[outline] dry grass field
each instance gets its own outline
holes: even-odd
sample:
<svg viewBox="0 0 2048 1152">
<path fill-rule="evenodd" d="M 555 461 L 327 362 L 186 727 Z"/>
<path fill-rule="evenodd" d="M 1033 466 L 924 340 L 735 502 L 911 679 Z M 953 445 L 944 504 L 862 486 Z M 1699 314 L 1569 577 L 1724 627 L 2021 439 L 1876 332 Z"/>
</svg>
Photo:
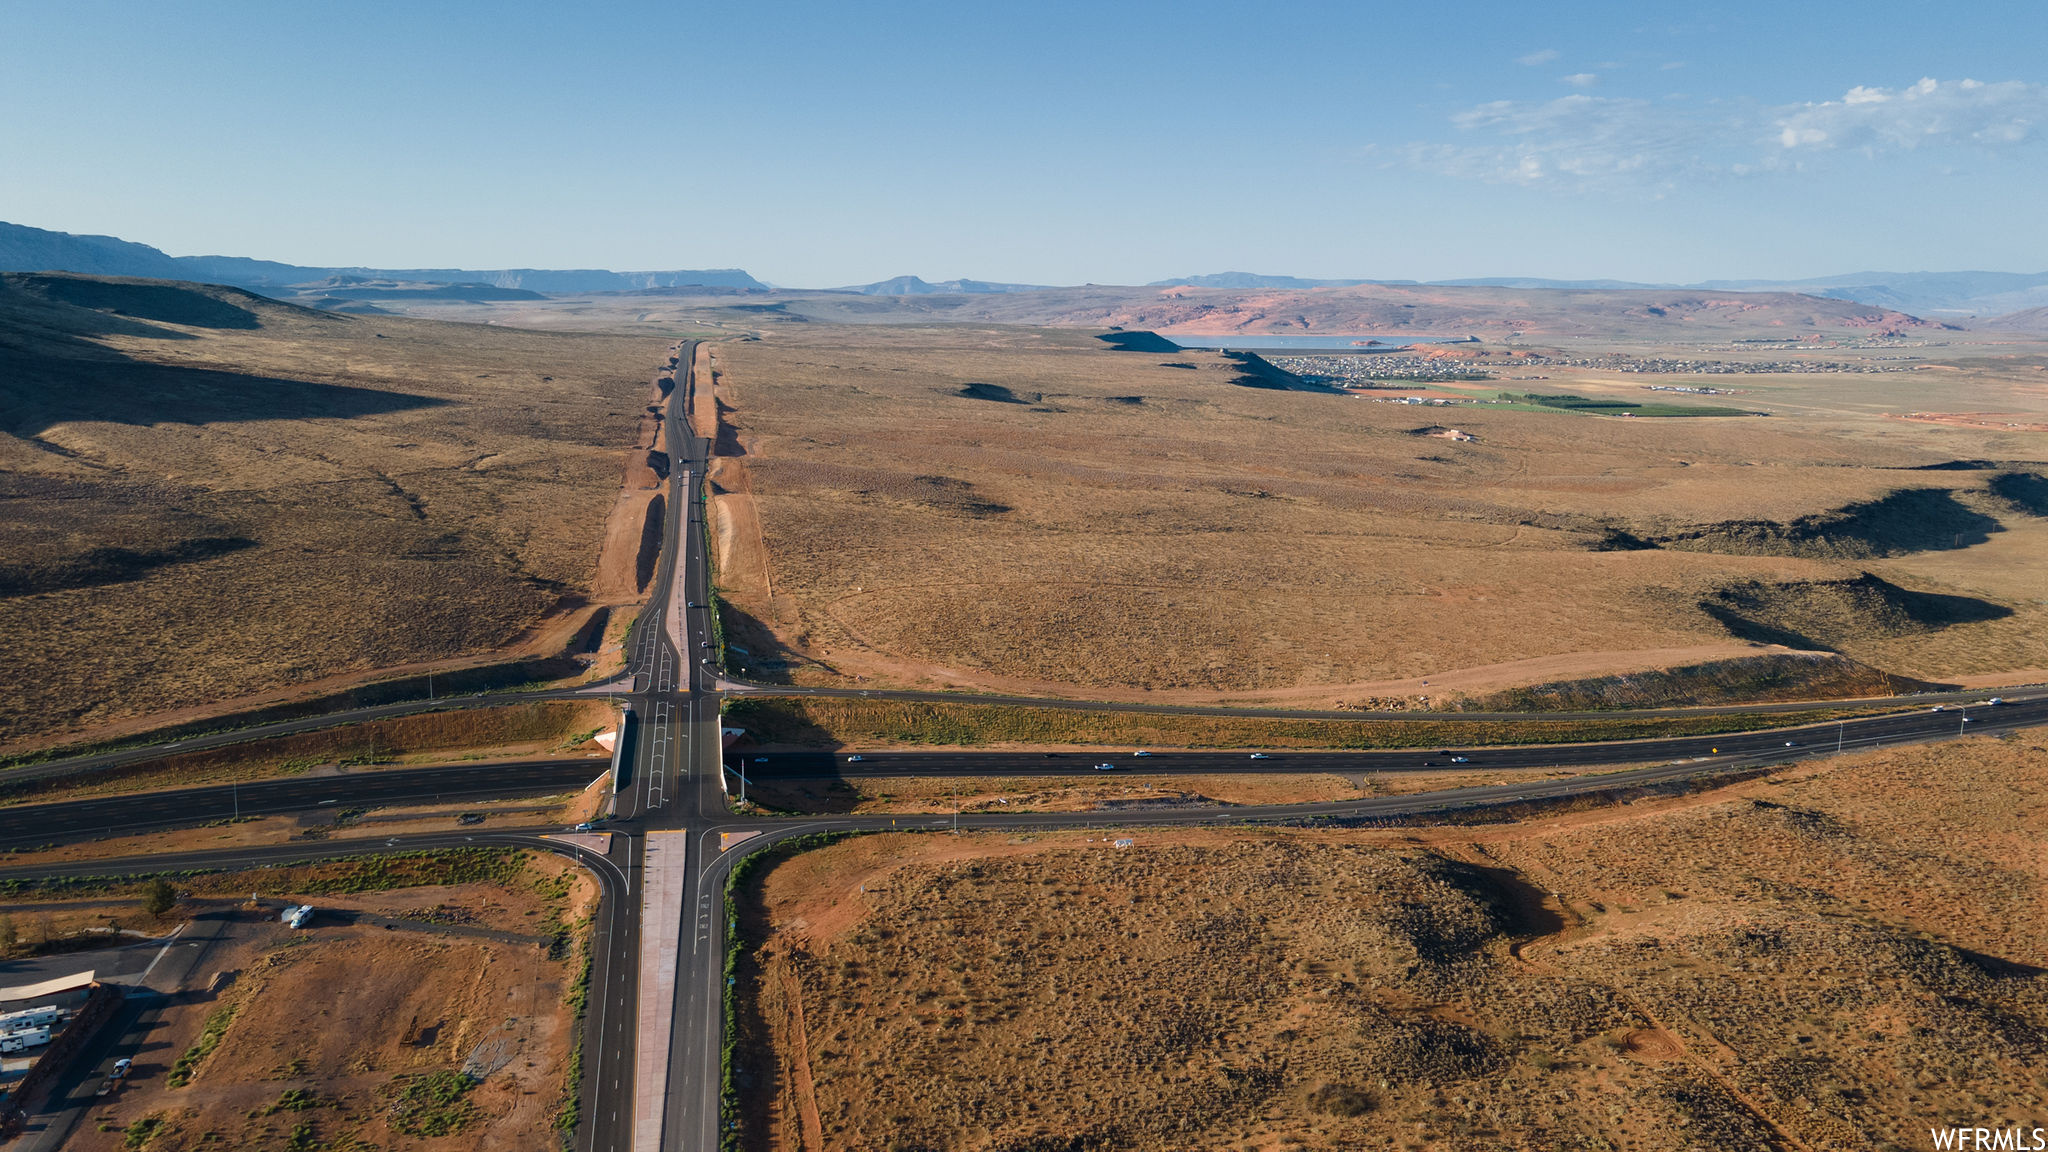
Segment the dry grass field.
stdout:
<svg viewBox="0 0 2048 1152">
<path fill-rule="evenodd" d="M 989 687 L 1044 694 L 1434 707 L 1472 701 L 1540 707 L 1560 693 L 1525 689 L 1694 667 L 1732 698 L 1719 661 L 1792 650 L 1840 653 L 1855 670 L 1812 689 L 1847 696 L 1888 677 L 1987 683 L 2045 679 L 2043 449 L 2031 426 L 2048 413 L 2048 343 L 2022 336 L 1953 332 L 1842 302 L 1790 296 L 1368 288 L 1290 294 L 1171 289 L 1073 289 L 998 298 L 656 293 L 499 304 L 417 303 L 416 314 L 562 329 L 717 333 L 722 462 L 716 475 L 720 579 L 739 611 L 740 664 L 771 679 Z M 1536 338 L 1553 354 L 1865 363 L 1881 372 L 1646 376 L 1596 367 L 1509 371 L 1505 380 L 1432 385 L 1430 392 L 1471 400 L 1527 390 L 1641 402 L 1648 384 L 1712 385 L 1734 394 L 1657 400 L 1770 411 L 1771 417 L 1636 421 L 1491 403 L 1429 410 L 1362 399 L 1232 386 L 1244 365 L 1209 353 L 1117 352 L 1074 325 L 1148 325 L 1185 333 L 1417 332 Z M 1666 683 L 1654 700 L 1599 683 L 1609 707 L 1684 701 L 1687 685 Z M 1735 685 L 1733 697 L 1784 698 L 1767 685 Z M 2004 414 L 1990 422 L 1943 422 L 1954 412 Z M 1477 436 L 1467 443 L 1426 434 L 1452 425 Z"/>
<path fill-rule="evenodd" d="M 339 681 L 374 670 L 561 645 L 574 627 L 547 629 L 593 610 L 601 545 L 667 342 L 648 336 L 540 333 L 406 319 L 318 314 L 223 288 L 12 273 L 0 280 L 0 659 L 10 674 L 0 701 L 0 745 L 16 747 L 158 714 Z"/>
<path fill-rule="evenodd" d="M 1930 1124 L 2037 1124 L 2048 1104 L 2048 864 L 2038 831 L 2048 816 L 2048 744 L 2041 732 L 1856 755 L 1701 794 L 1494 826 L 1363 831 L 1144 831 L 1043 835 L 876 835 L 798 854 L 757 873 L 741 897 L 744 930 L 761 945 L 741 970 L 751 1063 L 741 1069 L 750 1148 L 874 1150 L 1528 1148 L 1901 1150 L 1922 1148 Z"/>
<path fill-rule="evenodd" d="M 528 760 L 567 758 L 594 760 L 593 775 L 609 766 L 609 753 L 592 741 L 596 733 L 617 728 L 620 713 L 608 704 L 594 700 L 549 702 L 415 714 L 159 757 L 88 773 L 0 784 L 0 804 L 38 803 L 158 789 L 446 763 L 456 760 Z"/>
<path fill-rule="evenodd" d="M 744 668 L 813 682 L 954 685 L 1050 694 L 1317 703 L 1479 696 L 1523 686 L 1789 651 L 1828 651 L 1895 677 L 2048 676 L 2048 481 L 2038 434 L 1888 420 L 1889 413 L 1940 408 L 2048 411 L 2041 349 L 1909 348 L 1883 356 L 1945 357 L 1961 367 L 1878 373 L 1713 377 L 1771 416 L 1659 421 L 1473 404 L 1432 410 L 1353 397 L 1239 386 L 1242 364 L 1215 354 L 1117 351 L 1084 330 L 763 324 L 759 338 L 714 347 L 721 456 L 713 472 L 717 562 Z M 1541 388 L 1641 400 L 1647 377 L 1560 369 Z M 1467 443 L 1425 434 L 1453 424 L 1476 437 Z M 1500 385 L 1470 384 L 1468 395 L 1489 398 Z"/>
<path fill-rule="evenodd" d="M 469 1148 L 523 1152 L 552 1145 L 563 1102 L 573 1009 L 566 1002 L 581 961 L 568 935 L 594 902 L 596 886 L 567 864 L 521 853 L 473 852 L 466 856 L 342 862 L 178 879 L 191 894 L 171 916 L 156 921 L 137 912 L 139 884 L 100 888 L 90 893 L 24 892 L 0 901 L 0 913 L 20 930 L 18 950 L 38 948 L 39 936 L 107 925 L 162 931 L 186 916 L 220 923 L 218 938 L 148 1032 L 127 1083 L 83 1118 L 64 1147 L 94 1150 Z M 277 924 L 275 908 L 243 908 L 252 889 L 271 900 L 309 899 L 324 911 L 306 931 Z"/>
</svg>

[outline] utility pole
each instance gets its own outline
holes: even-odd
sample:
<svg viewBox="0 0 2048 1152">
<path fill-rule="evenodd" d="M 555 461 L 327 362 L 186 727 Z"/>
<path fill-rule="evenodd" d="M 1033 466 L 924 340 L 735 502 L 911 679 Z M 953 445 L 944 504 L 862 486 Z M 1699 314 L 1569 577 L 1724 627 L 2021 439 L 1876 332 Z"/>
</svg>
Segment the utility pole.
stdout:
<svg viewBox="0 0 2048 1152">
<path fill-rule="evenodd" d="M 1838 739 L 1837 752 L 1838 756 L 1842 753 L 1844 742 L 1844 734 L 1845 720 L 1838 720 Z"/>
<path fill-rule="evenodd" d="M 239 820 L 238 781 L 231 781 L 231 795 L 233 802 L 234 819 Z"/>
</svg>

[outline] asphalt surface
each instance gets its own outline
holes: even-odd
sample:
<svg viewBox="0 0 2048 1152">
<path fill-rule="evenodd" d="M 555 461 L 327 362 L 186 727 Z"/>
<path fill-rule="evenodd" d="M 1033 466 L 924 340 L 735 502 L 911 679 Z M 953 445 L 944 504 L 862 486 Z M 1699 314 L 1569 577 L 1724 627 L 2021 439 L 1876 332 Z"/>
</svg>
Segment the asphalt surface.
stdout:
<svg viewBox="0 0 2048 1152">
<path fill-rule="evenodd" d="M 1118 773 L 1160 775 L 1434 772 L 1464 771 L 1477 777 L 1514 768 L 1598 769 L 1603 766 L 1652 763 L 1640 772 L 1601 774 L 1595 782 L 1661 779 L 1754 762 L 1800 760 L 1845 751 L 2048 724 L 2048 698 L 1982 708 L 1878 717 L 1795 730 L 1621 743 L 1416 751 L 1275 751 L 1256 761 L 1245 752 L 1158 751 L 1142 757 L 1110 752 L 871 752 L 852 764 L 843 755 L 816 753 L 736 755 L 728 781 L 735 788 L 742 769 L 751 781 L 964 776 L 1049 778 L 1104 775 L 1095 765 L 1110 762 Z M 391 769 L 0 808 L 0 850 L 210 823 L 229 818 L 375 806 L 554 794 L 583 788 L 604 771 L 603 761 L 585 759 Z M 655 805 L 609 826 L 624 839 L 645 828 L 719 827 L 728 831 L 786 827 L 789 819 L 732 817 L 716 781 L 715 732 L 694 731 L 676 739 L 677 748 L 703 752 L 679 765 L 674 809 Z M 704 697 L 686 714 L 688 731 L 715 725 L 715 701 Z M 1518 793 L 1537 785 L 1510 785 Z"/>
<path fill-rule="evenodd" d="M 229 746 L 256 740 L 337 727 L 366 721 L 427 712 L 501 706 L 539 700 L 571 698 L 589 694 L 584 689 L 512 692 L 405 701 L 207 733 L 161 743 L 131 746 L 99 753 L 49 760 L 0 770 L 0 784 L 51 779 L 161 759 L 166 756 Z"/>
<path fill-rule="evenodd" d="M 591 995 L 585 1017 L 586 1080 L 583 1087 L 584 1131 L 594 1137 L 614 1128 L 618 1117 L 605 1112 L 622 1086 L 630 1090 L 632 1054 L 632 980 L 637 951 L 635 905 L 628 897 L 630 880 L 615 837 L 612 857 L 549 836 L 563 828 L 528 828 L 402 834 L 389 837 L 301 842 L 0 868 L 0 880 L 111 876 L 198 871 L 234 871 L 393 852 L 488 846 L 513 846 L 562 854 L 585 866 L 600 884 L 600 898 L 593 930 Z M 39 1120 L 42 1130 L 60 1133 L 74 1121 L 87 1092 L 119 1056 L 135 1056 L 152 1014 L 151 1005 L 140 1005 L 111 1042 L 105 1042 L 69 1076 Z M 180 971 L 158 971 L 153 984 L 166 992 L 176 989 L 183 977 Z M 391 773 L 409 777 L 423 790 L 434 786 L 427 774 Z M 161 826 L 174 827 L 191 823 L 169 812 Z M 202 953 L 195 951 L 183 961 L 188 972 Z M 414 800 L 435 794 L 422 790 Z"/>
<path fill-rule="evenodd" d="M 580 790 L 602 774 L 608 766 L 605 760 L 583 759 L 361 771 L 339 775 L 254 782 L 0 808 L 0 848 L 22 847 L 208 823 L 242 817 L 369 806 L 378 804 L 500 799 Z"/>
<path fill-rule="evenodd" d="M 1508 721 L 1577 721 L 1643 718 L 1794 713 L 1833 708 L 1875 709 L 1973 701 L 1997 694 L 2028 694 L 2028 689 L 1957 690 L 1846 700 L 1813 700 L 1744 705 L 1715 705 L 1598 711 L 1458 712 L 1419 711 L 1305 710 L 1255 706 L 1198 705 L 1015 696 L 954 691 L 933 691 L 780 685 L 754 681 L 727 672 L 722 689 L 731 696 L 812 696 L 834 698 L 866 698 L 935 703 L 1003 705 L 1063 710 L 1125 712 L 1152 714 L 1310 720 L 1469 723 Z"/>
<path fill-rule="evenodd" d="M 1661 761 L 1782 755 L 1791 758 L 1903 742 L 1934 739 L 1986 728 L 2048 723 L 2048 696 L 1988 707 L 1929 709 L 1795 728 L 1733 734 L 1580 744 L 1361 750 L 1273 750 L 1254 760 L 1249 751 L 1154 751 L 1139 757 L 1132 750 L 1043 753 L 1024 751 L 884 751 L 859 753 L 859 762 L 834 752 L 746 752 L 732 758 L 751 780 L 805 780 L 900 776 L 1060 776 L 1093 771 L 1096 764 L 1113 764 L 1116 771 L 1147 774 L 1340 772 L 1346 774 L 1414 771 L 1591 768 Z"/>
<path fill-rule="evenodd" d="M 2003 692 L 2015 698 L 2040 694 L 2040 686 L 2013 689 L 1934 692 L 1880 698 L 1630 710 L 1560 712 L 1468 712 L 1309 710 L 1028 697 L 960 692 L 791 686 L 755 682 L 734 675 L 703 672 L 702 686 L 732 696 L 809 696 L 939 703 L 1004 705 L 1063 710 L 1222 717 L 1461 724 L 1509 721 L 1586 721 L 1697 716 L 1800 713 L 1823 708 L 1884 709 L 1964 704 Z M 162 759 L 165 755 L 218 748 L 263 739 L 424 712 L 500 707 L 528 702 L 589 697 L 592 686 L 406 701 L 207 733 L 165 743 L 148 744 L 0 769 L 0 783 L 49 779 Z M 668 577 L 657 576 L 653 588 L 669 588 Z M 665 550 L 662 562 L 673 565 L 673 556 Z M 677 517 L 671 515 L 670 530 L 678 528 Z"/>
<path fill-rule="evenodd" d="M 244 868 L 384 852 L 504 844 L 564 853 L 589 866 L 603 887 L 593 955 L 592 995 L 586 1023 L 585 1147 L 630 1149 L 639 916 L 636 869 L 645 829 L 678 826 L 689 832 L 692 874 L 684 922 L 691 939 L 679 953 L 664 1148 L 716 1148 L 725 930 L 723 888 L 732 865 L 749 853 L 809 832 L 899 829 L 1053 830 L 1083 827 L 1130 829 L 1207 824 L 1358 822 L 1644 786 L 1834 753 L 1834 744 L 1817 740 L 1791 748 L 1761 740 L 1756 748 L 1630 770 L 1335 803 L 1252 806 L 1159 806 L 1105 812 L 782 818 L 733 816 L 718 791 L 715 730 L 702 739 L 676 742 L 695 751 L 676 764 L 677 797 L 616 826 L 609 857 L 542 837 L 548 829 L 522 828 L 397 835 L 372 839 L 299 843 L 0 869 L 0 879 Z M 477 775 L 510 766 L 459 766 L 279 782 L 262 800 L 269 810 L 319 810 L 320 790 L 376 784 L 381 803 L 416 802 L 478 785 Z M 91 824 L 91 810 L 132 820 L 128 830 L 186 825 L 212 809 L 184 802 L 201 792 L 217 805 L 221 788 L 24 807 L 0 812 L 18 831 L 61 809 L 74 824 Z M 2048 703 L 2035 702 L 1983 709 L 1966 725 L 1958 712 L 1927 714 L 1942 723 L 1893 724 L 1872 738 L 1906 743 L 2041 724 L 2048 715 Z M 1159 754 L 1136 761 L 1144 771 L 1212 771 L 1251 762 L 1237 754 Z M 1090 756 L 1072 756 L 1048 770 L 1042 758 L 1029 769 L 1036 774 L 1093 774 Z M 1267 762 L 1276 771 L 1303 771 L 1313 761 L 1353 760 L 1315 752 Z M 688 713 L 694 726 L 715 728 L 715 699 L 701 693 Z M 551 773 L 573 768 L 570 784 L 588 780 L 592 765 L 570 761 L 532 766 Z M 726 831 L 758 834 L 733 851 L 720 852 L 717 837 Z M 1007 771 L 969 757 L 970 770 L 983 775 Z M 1476 774 L 1506 765 L 1497 760 L 1469 765 Z M 541 775 L 528 782 L 537 789 L 561 787 Z M 909 759 L 933 759 L 953 754 L 905 754 Z M 1603 746 L 1585 746 L 1577 751 L 1599 755 Z"/>
<path fill-rule="evenodd" d="M 709 588 L 701 495 L 710 442 L 691 434 L 687 415 L 694 344 L 685 343 L 667 410 L 671 468 L 663 544 L 648 602 L 628 640 L 629 722 L 623 727 L 610 853 L 602 855 L 544 835 L 561 829 L 506 828 L 311 842 L 0 869 L 0 879 L 236 868 L 394 851 L 504 844 L 562 853 L 590 868 L 602 887 L 585 1032 L 584 1117 L 576 1145 L 586 1152 L 630 1152 L 637 1147 L 711 1152 L 718 1147 L 726 880 L 738 859 L 791 837 L 830 830 L 1131 828 L 1212 823 L 1366 821 L 1647 786 L 1865 748 L 2048 723 L 2048 696 L 2008 694 L 2004 706 L 1929 711 L 1934 701 L 1981 702 L 1987 693 L 1958 693 L 1858 703 L 1921 705 L 1908 711 L 1786 731 L 1574 745 L 1355 751 L 1195 752 L 873 752 L 857 762 L 826 752 L 749 754 L 724 763 L 719 732 L 719 691 L 1023 704 L 1040 707 L 1232 716 L 1427 721 L 1558 720 L 1803 711 L 1815 704 L 1572 714 L 1307 713 L 1263 708 L 1212 708 L 923 692 L 804 689 L 732 683 L 708 664 L 708 613 Z M 1146 804 L 1112 811 L 786 819 L 734 815 L 724 789 L 750 779 L 823 779 L 868 776 L 1094 776 L 1103 762 L 1130 774 L 1470 771 L 1472 787 L 1338 803 L 1248 806 Z M 591 759 L 382 770 L 0 808 L 0 849 L 197 825 L 241 816 L 554 793 L 583 787 L 608 765 Z M 639 998 L 645 833 L 682 832 L 687 874 L 660 1134 L 632 1130 Z M 0 781 L 90 771 L 178 752 L 436 708 L 483 707 L 585 694 L 571 690 L 391 704 L 0 772 Z M 1593 773 L 1521 782 L 1485 783 L 1486 773 L 1527 768 L 1594 769 Z M 724 833 L 753 834 L 728 852 L 720 844 Z"/>
<path fill-rule="evenodd" d="M 134 1057 L 143 1051 L 163 1012 L 224 932 L 225 918 L 217 914 L 199 914 L 176 938 L 151 941 L 127 951 L 139 962 L 140 970 L 120 982 L 130 985 L 125 1002 L 116 1016 L 72 1062 L 53 1087 L 47 1105 L 37 1113 L 20 1141 L 11 1146 L 11 1152 L 54 1152 L 66 1143 L 70 1133 L 89 1110 L 102 1104 L 97 1092 L 118 1056 Z M 106 981 L 101 968 L 105 953 L 72 956 L 68 973 L 89 968 Z M 125 966 L 130 956 L 121 954 L 116 966 Z"/>
</svg>

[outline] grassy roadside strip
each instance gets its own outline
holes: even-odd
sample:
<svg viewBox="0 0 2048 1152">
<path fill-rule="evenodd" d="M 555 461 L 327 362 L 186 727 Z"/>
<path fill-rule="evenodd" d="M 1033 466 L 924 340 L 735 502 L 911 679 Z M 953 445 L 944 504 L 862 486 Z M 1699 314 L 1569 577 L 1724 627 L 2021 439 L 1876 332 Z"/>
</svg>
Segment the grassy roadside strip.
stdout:
<svg viewBox="0 0 2048 1152">
<path fill-rule="evenodd" d="M 200 1035 L 188 1049 L 176 1059 L 166 1077 L 166 1086 L 174 1088 L 188 1085 L 199 1064 L 217 1047 L 237 1012 L 239 1004 L 229 1003 L 216 1009 L 208 1016 Z"/>
<path fill-rule="evenodd" d="M 707 572 L 706 606 L 710 622 L 712 648 L 718 668 L 723 669 L 727 663 L 726 639 L 723 625 L 724 603 L 718 587 L 718 567 L 709 524 L 710 506 L 708 492 L 708 472 L 703 481 L 704 489 L 694 497 L 700 500 L 700 506 L 704 511 L 700 518 L 700 534 Z M 678 573 L 677 578 L 682 579 L 684 574 Z"/>
<path fill-rule="evenodd" d="M 737 1081 L 736 1056 L 740 1023 L 738 1005 L 740 972 L 754 945 L 741 936 L 738 894 L 764 867 L 808 850 L 827 846 L 856 833 L 846 832 L 826 832 L 794 837 L 753 852 L 734 864 L 726 882 L 724 901 L 728 942 L 724 965 L 720 1086 L 720 1152 L 742 1152 L 745 1146 Z"/>
<path fill-rule="evenodd" d="M 1034 708 L 1029 706 L 805 697 L 750 696 L 727 701 L 726 716 L 761 744 L 827 748 L 882 745 L 971 747 L 998 744 L 1135 746 L 1157 748 L 1305 748 L 1360 749 L 1572 743 L 1721 734 L 1794 727 L 1896 710 L 1821 707 L 1803 712 L 1585 720 L 1300 720 Z"/>
<path fill-rule="evenodd" d="M 45 876 L 0 878 L 0 900 L 31 896 L 118 896 L 136 894 L 149 882 L 160 877 L 182 882 L 179 888 L 196 896 L 246 895 L 251 889 L 244 876 L 260 875 L 265 892 L 305 895 L 330 895 L 477 882 L 507 884 L 515 882 L 526 867 L 530 849 L 481 847 L 339 856 L 309 856 L 301 859 L 239 868 L 194 869 L 93 876 Z"/>
<path fill-rule="evenodd" d="M 212 748 L 176 752 L 106 768 L 88 769 L 43 779 L 10 781 L 0 777 L 0 806 L 238 781 L 243 782 L 301 775 L 326 763 L 349 766 L 402 765 L 405 758 L 433 755 L 438 759 L 464 759 L 488 754 L 474 750 L 533 744 L 551 745 L 550 751 L 584 747 L 609 718 L 587 701 L 537 701 L 498 706 L 426 711 L 374 720 L 359 720 L 299 733 L 250 739 Z"/>
<path fill-rule="evenodd" d="M 565 1068 L 563 1093 L 554 1125 L 563 1151 L 571 1150 L 582 1119 L 582 1097 L 585 1045 L 585 1023 L 594 962 L 592 944 L 594 925 L 592 917 L 584 916 L 570 929 L 576 936 L 578 952 L 576 973 L 571 982 L 565 1001 L 571 1010 L 570 1033 L 572 1040 Z"/>
<path fill-rule="evenodd" d="M 420 704 L 423 712 L 453 709 L 455 697 L 506 695 L 553 689 L 569 674 L 560 659 L 516 661 L 367 684 L 352 689 L 315 695 L 291 702 L 220 715 L 107 740 L 60 744 L 0 757 L 0 770 L 28 767 L 54 760 L 100 755 L 258 728 L 272 724 L 395 704 Z"/>
</svg>

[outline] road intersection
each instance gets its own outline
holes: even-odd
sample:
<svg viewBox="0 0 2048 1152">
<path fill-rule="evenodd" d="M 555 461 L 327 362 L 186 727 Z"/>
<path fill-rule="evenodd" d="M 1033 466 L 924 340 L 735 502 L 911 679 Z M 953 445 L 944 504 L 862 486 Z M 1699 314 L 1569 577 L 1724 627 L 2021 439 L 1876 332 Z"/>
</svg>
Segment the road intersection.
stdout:
<svg viewBox="0 0 2048 1152">
<path fill-rule="evenodd" d="M 2048 695 L 1962 713 L 1925 708 L 1793 730 L 1594 744 L 1471 749 L 1453 750 L 1289 751 L 1252 763 L 1243 752 L 1156 752 L 1144 759 L 1091 754 L 915 752 L 867 753 L 858 764 L 827 753 L 749 755 L 741 767 L 752 778 L 804 779 L 923 775 L 1046 776 L 1086 774 L 1102 760 L 1147 773 L 1465 771 L 1604 768 L 1608 771 L 1334 803 L 1150 808 L 1109 813 L 980 813 L 938 817 L 771 817 L 738 813 L 728 799 L 719 704 L 725 690 L 772 690 L 722 679 L 709 657 L 714 648 L 704 495 L 712 441 L 692 429 L 695 344 L 675 347 L 664 425 L 671 462 L 662 546 L 646 607 L 629 634 L 627 675 L 602 689 L 625 706 L 607 852 L 536 827 L 409 835 L 0 869 L 0 877 L 111 874 L 221 867 L 373 852 L 503 844 L 561 853 L 586 866 L 601 884 L 586 1021 L 582 1124 L 576 1144 L 588 1152 L 712 1152 L 721 1145 L 727 932 L 725 889 L 733 865 L 748 854 L 812 832 L 954 828 L 965 830 L 1384 820 L 1465 807 L 1513 804 L 1662 784 L 1861 748 L 2048 723 Z M 0 848 L 189 825 L 229 815 L 317 810 L 320 806 L 550 794 L 582 786 L 603 770 L 599 761 L 547 761 L 387 770 L 0 809 Z M 442 701 L 399 704 L 176 742 L 190 749 L 258 736 L 452 705 Z M 6 774 L 83 772 L 165 754 L 162 746 L 57 761 Z M 592 693 L 589 688 L 458 700 L 452 706 L 483 706 Z M 969 699 L 955 694 L 839 692 L 833 694 Z M 1029 702 L 1061 707 L 1102 707 L 1088 702 Z M 1263 710 L 1186 709 L 1256 715 Z"/>
</svg>

